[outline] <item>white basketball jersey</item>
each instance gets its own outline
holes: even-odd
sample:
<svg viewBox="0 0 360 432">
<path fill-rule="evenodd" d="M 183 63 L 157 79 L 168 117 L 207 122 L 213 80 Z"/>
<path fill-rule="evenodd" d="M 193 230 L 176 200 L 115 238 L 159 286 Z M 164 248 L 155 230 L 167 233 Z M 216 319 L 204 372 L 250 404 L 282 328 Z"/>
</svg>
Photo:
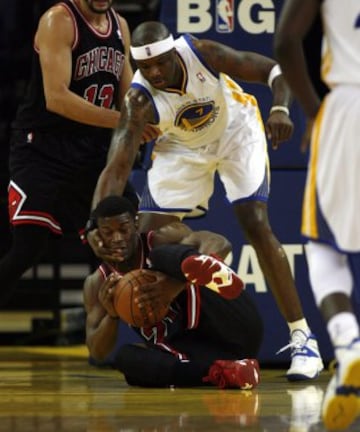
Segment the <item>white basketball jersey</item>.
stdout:
<svg viewBox="0 0 360 432">
<path fill-rule="evenodd" d="M 360 0 L 348 0 L 344 1 L 336 0 L 324 0 L 322 6 L 322 15 L 324 30 L 324 35 L 322 49 L 322 77 L 329 87 L 339 84 L 360 84 Z"/>
<path fill-rule="evenodd" d="M 243 108 L 248 105 L 252 109 L 257 105 L 254 97 L 243 92 L 240 86 L 228 76 L 211 71 L 201 59 L 201 55 L 196 49 L 189 35 L 185 35 L 175 40 L 175 45 L 184 74 L 182 90 L 171 89 L 161 90 L 154 89 L 144 78 L 139 70 L 135 73 L 132 83 L 132 87 L 146 87 L 147 93 L 152 99 L 157 118 L 157 123 L 163 134 L 158 141 L 157 146 L 173 144 L 178 144 L 193 148 L 198 148 L 221 137 L 228 124 L 229 112 L 236 105 Z"/>
</svg>

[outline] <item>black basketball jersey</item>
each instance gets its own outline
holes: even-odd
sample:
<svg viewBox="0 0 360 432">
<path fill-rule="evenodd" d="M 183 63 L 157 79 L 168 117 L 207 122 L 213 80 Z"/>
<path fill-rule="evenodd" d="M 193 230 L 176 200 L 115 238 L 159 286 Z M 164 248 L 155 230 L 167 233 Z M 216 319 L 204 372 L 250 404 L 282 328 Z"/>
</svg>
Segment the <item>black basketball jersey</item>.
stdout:
<svg viewBox="0 0 360 432">
<path fill-rule="evenodd" d="M 179 352 L 168 344 L 175 336 L 183 331 L 186 327 L 186 323 L 184 323 L 183 314 L 187 307 L 180 307 L 178 300 L 174 300 L 169 308 L 167 315 L 159 322 L 153 326 L 136 328 L 137 327 L 132 327 L 136 333 L 143 338 L 146 343 L 153 344 L 166 351 L 183 359 L 185 355 Z M 141 259 L 138 268 L 142 268 L 147 269 L 152 267 L 149 259 L 152 231 L 140 234 Z M 116 272 L 121 275 L 124 275 L 108 264 L 103 262 L 98 268 L 101 274 L 104 279 L 113 272 Z M 194 295 L 188 297 L 187 292 L 184 292 L 179 295 L 186 298 L 185 303 L 188 301 L 193 302 Z"/>
<path fill-rule="evenodd" d="M 86 19 L 74 0 L 64 0 L 58 4 L 66 8 L 74 23 L 75 35 L 72 51 L 72 72 L 70 90 L 96 105 L 113 109 L 119 98 L 119 83 L 124 63 L 124 47 L 120 25 L 115 11 L 111 9 L 107 12 L 108 28 L 106 34 L 98 32 Z M 57 131 L 76 130 L 85 130 L 89 132 L 103 129 L 84 125 L 48 111 L 46 108 L 39 54 L 35 46 L 30 79 L 24 100 L 19 107 L 13 127 L 17 129 L 36 129 Z"/>
</svg>

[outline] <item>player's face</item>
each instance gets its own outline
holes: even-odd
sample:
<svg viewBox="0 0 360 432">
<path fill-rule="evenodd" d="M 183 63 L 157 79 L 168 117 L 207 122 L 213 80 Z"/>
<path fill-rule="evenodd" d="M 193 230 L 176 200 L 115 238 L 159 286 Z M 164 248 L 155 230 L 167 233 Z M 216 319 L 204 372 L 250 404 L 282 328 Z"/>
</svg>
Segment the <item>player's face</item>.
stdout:
<svg viewBox="0 0 360 432">
<path fill-rule="evenodd" d="M 137 61 L 136 64 L 144 78 L 155 88 L 161 90 L 168 88 L 175 88 L 179 86 L 182 72 L 177 58 L 176 51 L 172 49 L 172 51 L 150 59 L 146 60 Z"/>
<path fill-rule="evenodd" d="M 113 2 L 113 0 L 85 0 L 85 2 L 90 10 L 94 13 L 99 13 L 97 14 L 105 13 L 111 6 Z"/>
<path fill-rule="evenodd" d="M 129 213 L 123 213 L 123 214 L 110 217 L 98 218 L 98 228 L 100 235 L 104 242 L 104 246 L 110 249 L 112 254 L 123 261 L 126 261 L 130 259 L 136 254 L 136 250 L 138 243 L 138 239 L 135 220 Z"/>
</svg>

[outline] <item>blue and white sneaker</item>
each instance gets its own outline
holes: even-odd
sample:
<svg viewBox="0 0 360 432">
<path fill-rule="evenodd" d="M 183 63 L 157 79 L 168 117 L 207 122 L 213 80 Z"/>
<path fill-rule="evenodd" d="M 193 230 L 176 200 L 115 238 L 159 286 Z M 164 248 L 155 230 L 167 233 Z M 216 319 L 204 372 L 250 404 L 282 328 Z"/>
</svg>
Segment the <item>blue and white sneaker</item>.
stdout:
<svg viewBox="0 0 360 432">
<path fill-rule="evenodd" d="M 335 347 L 341 349 L 340 360 L 337 365 L 337 368 L 328 385 L 323 402 L 322 413 L 323 422 L 327 430 L 346 430 L 354 421 L 359 416 L 360 396 L 360 339 L 356 339 L 347 347 Z"/>
<path fill-rule="evenodd" d="M 301 330 L 294 330 L 291 335 L 290 343 L 277 352 L 280 353 L 287 349 L 291 348 L 291 364 L 286 374 L 287 379 L 290 381 L 298 381 L 309 380 L 317 378 L 322 370 L 325 368 L 321 357 L 316 338 L 313 334 L 307 335 Z"/>
</svg>

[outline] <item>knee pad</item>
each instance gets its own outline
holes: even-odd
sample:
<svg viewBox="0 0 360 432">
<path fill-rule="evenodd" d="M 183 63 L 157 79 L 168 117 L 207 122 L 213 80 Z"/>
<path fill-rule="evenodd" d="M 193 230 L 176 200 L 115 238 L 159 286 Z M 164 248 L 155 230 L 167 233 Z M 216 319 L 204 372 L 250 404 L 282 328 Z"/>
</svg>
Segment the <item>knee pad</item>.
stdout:
<svg viewBox="0 0 360 432">
<path fill-rule="evenodd" d="M 318 308 L 325 297 L 335 293 L 342 293 L 348 296 L 351 296 L 353 281 L 347 255 L 339 252 L 327 245 L 313 242 L 309 242 L 305 248 L 309 271 L 309 276 L 315 300 Z"/>
</svg>

